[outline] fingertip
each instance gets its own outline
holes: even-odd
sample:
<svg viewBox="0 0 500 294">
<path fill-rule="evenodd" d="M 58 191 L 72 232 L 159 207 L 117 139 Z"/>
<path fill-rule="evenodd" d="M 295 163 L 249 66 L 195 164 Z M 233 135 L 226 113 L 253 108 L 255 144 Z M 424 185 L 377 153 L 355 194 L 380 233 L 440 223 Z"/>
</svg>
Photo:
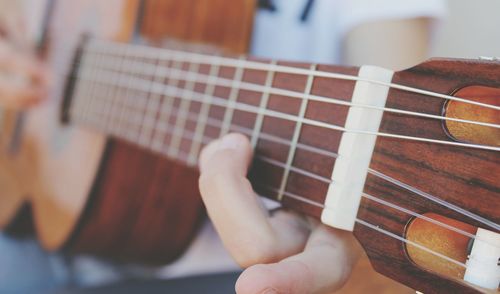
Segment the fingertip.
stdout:
<svg viewBox="0 0 500 294">
<path fill-rule="evenodd" d="M 218 139 L 213 141 L 203 148 L 200 154 L 199 163 L 200 172 L 204 172 L 208 166 L 213 166 L 217 164 L 217 162 L 212 162 L 218 153 L 226 151 L 235 151 L 236 160 L 240 161 L 243 160 L 243 164 L 247 167 L 252 156 L 252 149 L 248 138 L 244 135 L 237 133 L 230 133 Z"/>
<path fill-rule="evenodd" d="M 244 135 L 239 133 L 229 133 L 221 138 L 219 148 L 222 149 L 228 148 L 231 149 L 238 149 L 243 148 L 247 149 L 250 145 L 248 138 Z"/>
<path fill-rule="evenodd" d="M 285 260 L 280 262 L 271 264 L 260 264 L 249 267 L 242 273 L 236 283 L 235 287 L 238 294 L 275 293 L 302 293 L 309 293 L 309 289 L 313 289 L 312 285 L 313 283 L 312 277 L 310 271 L 307 266 L 300 262 Z"/>
<path fill-rule="evenodd" d="M 236 293 L 240 294 L 244 294 L 265 293 L 266 290 L 275 290 L 276 294 L 279 291 L 273 287 L 273 272 L 269 269 L 269 265 L 265 265 L 257 264 L 259 265 L 254 265 L 248 268 L 241 274 L 236 282 L 235 287 Z"/>
</svg>

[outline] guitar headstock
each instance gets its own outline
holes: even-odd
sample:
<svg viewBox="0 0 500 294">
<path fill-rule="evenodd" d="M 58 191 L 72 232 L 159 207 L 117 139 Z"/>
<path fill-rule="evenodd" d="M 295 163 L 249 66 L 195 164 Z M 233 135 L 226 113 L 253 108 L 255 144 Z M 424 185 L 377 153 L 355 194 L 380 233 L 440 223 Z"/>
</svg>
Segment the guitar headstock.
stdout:
<svg viewBox="0 0 500 294">
<path fill-rule="evenodd" d="M 365 187 L 354 233 L 366 251 L 375 269 L 381 273 L 424 293 L 451 292 L 455 293 L 496 292 L 500 275 L 498 263 L 500 248 L 500 148 L 500 61 L 441 59 L 433 59 L 415 67 L 396 73 L 393 78 L 386 105 L 386 109 L 396 109 L 404 111 L 385 111 L 379 132 L 391 136 L 378 136 Z"/>
</svg>

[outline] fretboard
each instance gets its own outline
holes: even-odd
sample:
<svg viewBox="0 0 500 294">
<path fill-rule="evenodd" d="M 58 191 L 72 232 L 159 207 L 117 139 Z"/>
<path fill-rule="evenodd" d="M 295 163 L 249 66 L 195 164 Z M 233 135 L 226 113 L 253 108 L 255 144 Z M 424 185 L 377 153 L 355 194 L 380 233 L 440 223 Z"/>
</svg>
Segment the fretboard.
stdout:
<svg viewBox="0 0 500 294">
<path fill-rule="evenodd" d="M 202 53 L 182 48 L 162 49 L 92 40 L 81 48 L 81 54 L 75 66 L 75 84 L 68 110 L 70 122 L 91 127 L 115 137 L 128 141 L 191 166 L 195 165 L 202 147 L 211 141 L 232 131 L 247 135 L 255 150 L 255 160 L 251 174 L 252 181 L 258 194 L 285 202 L 295 202 L 310 214 L 320 215 L 321 208 L 316 205 L 324 200 L 347 117 L 358 68 L 272 61 L 240 56 L 228 56 Z M 306 199 L 311 205 L 302 205 Z"/>
</svg>

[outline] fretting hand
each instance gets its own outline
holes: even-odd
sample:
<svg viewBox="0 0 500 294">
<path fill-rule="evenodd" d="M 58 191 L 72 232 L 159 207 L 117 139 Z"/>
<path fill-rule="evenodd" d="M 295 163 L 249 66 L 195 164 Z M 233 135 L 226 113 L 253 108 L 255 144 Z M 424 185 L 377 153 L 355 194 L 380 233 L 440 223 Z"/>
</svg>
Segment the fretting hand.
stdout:
<svg viewBox="0 0 500 294">
<path fill-rule="evenodd" d="M 290 212 L 279 211 L 270 216 L 263 208 L 259 198 L 254 192 L 246 176 L 252 156 L 251 147 L 245 135 L 231 134 L 213 142 L 204 148 L 200 157 L 200 190 L 209 214 L 225 246 L 234 258 L 245 270 L 237 281 L 236 290 L 239 294 L 256 293 L 327 293 L 339 289 L 347 280 L 360 252 L 359 246 L 351 234 L 333 229 Z"/>
<path fill-rule="evenodd" d="M 5 19 L 0 22 L 0 107 L 20 109 L 33 106 L 46 98 L 48 85 L 48 74 L 42 63 L 36 59 L 34 55 L 27 50 L 26 44 L 22 39 L 22 31 L 19 24 L 14 25 L 12 20 L 8 21 Z"/>
</svg>

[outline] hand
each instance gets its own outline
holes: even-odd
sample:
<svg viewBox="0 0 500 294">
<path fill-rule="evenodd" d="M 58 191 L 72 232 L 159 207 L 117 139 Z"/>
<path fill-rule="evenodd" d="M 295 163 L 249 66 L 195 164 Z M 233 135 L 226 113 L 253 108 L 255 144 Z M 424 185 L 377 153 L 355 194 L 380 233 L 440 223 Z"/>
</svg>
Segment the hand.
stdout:
<svg viewBox="0 0 500 294">
<path fill-rule="evenodd" d="M 225 246 L 237 262 L 246 269 L 239 278 L 236 284 L 236 291 L 241 294 L 254 293 L 327 293 L 339 289 L 347 280 L 360 252 L 359 246 L 350 233 L 333 229 L 290 212 L 279 211 L 269 217 L 246 177 L 247 172 L 252 156 L 252 150 L 247 138 L 238 134 L 230 134 L 206 146 L 200 155 L 200 190 L 209 214 Z"/>
<path fill-rule="evenodd" d="M 22 39 L 23 34 L 21 25 L 13 20 L 4 19 L 0 24 L 0 54 L 0 106 L 8 108 L 24 108 L 35 105 L 47 97 L 48 79 L 48 73 L 41 62 L 38 61 L 33 54 L 29 53 L 28 42 Z"/>
</svg>

